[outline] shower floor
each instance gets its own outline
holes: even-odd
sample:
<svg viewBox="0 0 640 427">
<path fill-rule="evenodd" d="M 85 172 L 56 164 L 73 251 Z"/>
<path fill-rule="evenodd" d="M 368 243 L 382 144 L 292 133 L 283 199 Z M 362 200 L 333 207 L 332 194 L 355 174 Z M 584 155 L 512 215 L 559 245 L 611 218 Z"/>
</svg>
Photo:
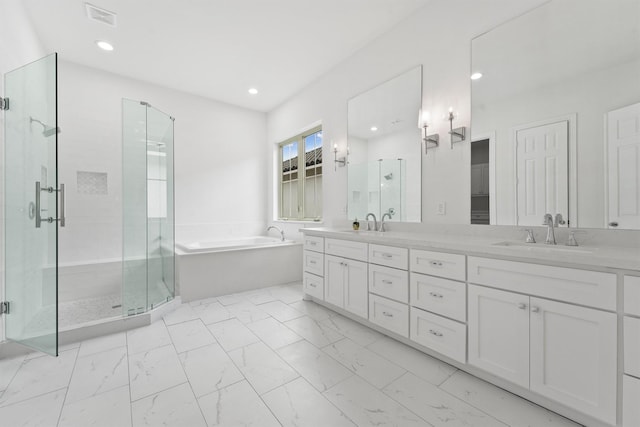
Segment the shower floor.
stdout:
<svg viewBox="0 0 640 427">
<path fill-rule="evenodd" d="M 117 294 L 58 303 L 58 330 L 73 328 L 102 320 L 123 317 L 122 295 Z M 148 292 L 144 289 L 131 293 L 127 293 L 126 298 L 129 303 L 128 308 L 134 307 L 139 309 L 133 311 L 143 312 L 148 297 L 150 301 L 155 301 L 154 306 L 158 306 L 171 298 L 171 294 L 163 283 L 159 283 L 154 286 L 150 286 Z M 51 321 L 55 318 L 55 304 L 41 308 L 31 321 L 26 329 L 28 335 L 30 330 L 35 336 L 40 331 L 52 329 Z"/>
</svg>

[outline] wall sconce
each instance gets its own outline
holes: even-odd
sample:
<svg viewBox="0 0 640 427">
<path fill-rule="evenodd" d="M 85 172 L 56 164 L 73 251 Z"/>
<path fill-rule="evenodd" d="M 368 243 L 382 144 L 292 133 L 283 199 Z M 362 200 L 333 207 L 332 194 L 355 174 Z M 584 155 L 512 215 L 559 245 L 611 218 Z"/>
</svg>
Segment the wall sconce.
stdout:
<svg viewBox="0 0 640 427">
<path fill-rule="evenodd" d="M 449 114 L 448 119 L 450 122 L 450 132 L 449 130 L 450 137 L 451 149 L 453 149 L 453 143 L 457 142 L 461 142 L 465 140 L 466 136 L 466 127 L 460 127 L 453 129 L 453 121 L 455 117 L 453 110 L 453 107 L 449 107 Z"/>
<path fill-rule="evenodd" d="M 425 112 L 421 115 L 422 127 L 422 139 L 425 145 L 425 154 L 426 156 L 428 149 L 430 143 L 432 147 L 439 147 L 439 134 L 435 133 L 430 135 L 428 133 L 428 125 L 429 113 Z"/>
<path fill-rule="evenodd" d="M 346 159 L 347 158 L 343 157 L 338 158 L 338 149 L 337 144 L 334 144 L 334 150 L 333 148 L 334 156 L 334 171 L 336 171 L 338 166 L 343 167 L 346 165 Z"/>
</svg>

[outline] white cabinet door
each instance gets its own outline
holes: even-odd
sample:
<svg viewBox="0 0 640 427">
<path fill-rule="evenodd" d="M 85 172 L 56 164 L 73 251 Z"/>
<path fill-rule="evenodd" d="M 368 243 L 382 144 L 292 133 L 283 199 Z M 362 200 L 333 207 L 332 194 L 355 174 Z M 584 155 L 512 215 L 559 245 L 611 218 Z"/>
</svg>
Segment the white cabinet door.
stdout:
<svg viewBox="0 0 640 427">
<path fill-rule="evenodd" d="M 623 375 L 623 414 L 622 427 L 636 427 L 640 426 L 640 379 L 632 377 L 627 375 Z"/>
<path fill-rule="evenodd" d="M 345 268 L 344 261 L 342 258 L 329 255 L 325 255 L 325 275 L 324 300 L 339 307 L 344 307 Z"/>
<path fill-rule="evenodd" d="M 531 355 L 530 368 L 530 389 L 540 394 L 611 424 L 616 424 L 617 323 L 616 315 L 612 313 L 531 297 L 530 338 Z"/>
<path fill-rule="evenodd" d="M 367 263 L 365 262 L 344 259 L 346 275 L 344 289 L 344 309 L 362 317 L 368 318 L 368 278 Z"/>
<path fill-rule="evenodd" d="M 513 293 L 472 285 L 468 285 L 468 363 L 513 382 L 524 387 L 529 387 L 529 313 L 528 309 L 529 297 Z"/>
<path fill-rule="evenodd" d="M 608 139 L 607 143 L 608 159 L 608 228 L 640 229 L 640 102 L 608 113 Z"/>
</svg>

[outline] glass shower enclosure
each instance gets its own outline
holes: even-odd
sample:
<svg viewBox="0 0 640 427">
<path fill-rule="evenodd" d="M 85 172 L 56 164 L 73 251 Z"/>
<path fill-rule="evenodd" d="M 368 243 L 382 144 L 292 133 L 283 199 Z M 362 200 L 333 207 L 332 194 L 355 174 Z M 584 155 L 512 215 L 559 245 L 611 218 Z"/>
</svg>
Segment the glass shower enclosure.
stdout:
<svg viewBox="0 0 640 427">
<path fill-rule="evenodd" d="M 145 312 L 171 300 L 175 294 L 174 213 L 174 186 L 173 182 L 174 154 L 174 118 L 145 102 L 123 99 L 122 107 L 123 145 L 123 315 L 128 316 Z"/>
</svg>

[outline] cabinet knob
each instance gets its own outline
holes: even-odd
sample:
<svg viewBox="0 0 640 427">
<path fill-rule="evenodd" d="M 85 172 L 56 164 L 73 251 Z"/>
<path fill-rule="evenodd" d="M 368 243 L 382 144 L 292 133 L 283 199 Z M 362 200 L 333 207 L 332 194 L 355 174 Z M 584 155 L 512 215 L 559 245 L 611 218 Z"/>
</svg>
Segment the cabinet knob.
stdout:
<svg viewBox="0 0 640 427">
<path fill-rule="evenodd" d="M 385 311 L 383 311 L 382 314 L 387 317 L 393 317 L 393 314 Z"/>
<path fill-rule="evenodd" d="M 430 261 L 430 265 L 436 267 L 442 267 L 442 262 L 438 261 Z"/>
<path fill-rule="evenodd" d="M 618 227 L 619 223 L 615 221 L 612 221 L 611 223 L 610 221 L 608 225 L 611 227 Z"/>
<path fill-rule="evenodd" d="M 428 293 L 433 297 L 436 298 L 443 298 L 443 296 L 444 295 L 433 292 Z"/>
<path fill-rule="evenodd" d="M 527 305 L 524 303 L 519 303 L 518 306 L 518 308 L 523 310 L 526 309 Z"/>
<path fill-rule="evenodd" d="M 534 306 L 532 307 L 531 308 L 531 312 L 537 313 L 541 310 L 539 309 L 541 308 Z"/>
<path fill-rule="evenodd" d="M 431 334 L 438 337 L 442 337 L 444 335 L 441 332 L 431 329 L 429 331 L 430 335 Z"/>
</svg>

